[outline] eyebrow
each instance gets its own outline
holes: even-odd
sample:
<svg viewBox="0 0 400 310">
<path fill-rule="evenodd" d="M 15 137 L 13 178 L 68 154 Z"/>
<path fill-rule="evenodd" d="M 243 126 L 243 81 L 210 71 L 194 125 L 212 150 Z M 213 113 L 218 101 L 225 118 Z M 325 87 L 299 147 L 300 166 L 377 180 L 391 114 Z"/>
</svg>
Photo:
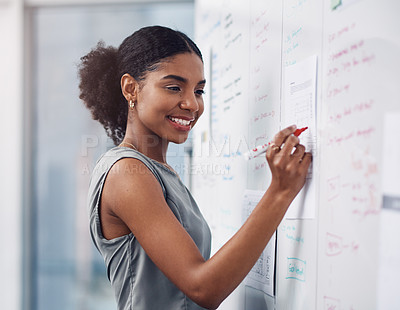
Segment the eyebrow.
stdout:
<svg viewBox="0 0 400 310">
<path fill-rule="evenodd" d="M 185 83 L 189 82 L 188 81 L 186 78 L 176 75 L 167 75 L 162 78 L 163 80 L 166 79 L 172 79 Z M 205 78 L 204 80 L 199 81 L 198 84 L 199 85 L 205 84 L 206 82 Z"/>
</svg>

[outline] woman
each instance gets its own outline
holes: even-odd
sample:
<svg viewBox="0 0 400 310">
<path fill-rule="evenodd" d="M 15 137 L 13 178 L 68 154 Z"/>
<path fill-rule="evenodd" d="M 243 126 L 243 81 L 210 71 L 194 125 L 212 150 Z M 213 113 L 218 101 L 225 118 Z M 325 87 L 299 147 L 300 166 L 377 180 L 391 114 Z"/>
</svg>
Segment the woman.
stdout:
<svg viewBox="0 0 400 310">
<path fill-rule="evenodd" d="M 202 56 L 196 45 L 183 33 L 159 26 L 143 28 L 124 40 L 118 49 L 100 44 L 82 59 L 80 67 L 80 97 L 91 111 L 93 118 L 101 123 L 116 145 L 99 159 L 92 176 L 89 192 L 90 214 L 90 226 L 93 241 L 104 258 L 109 279 L 114 289 L 119 309 L 215 309 L 241 282 L 259 257 L 284 215 L 289 205 L 304 184 L 311 157 L 293 134 L 296 126 L 288 127 L 277 134 L 266 155 L 272 174 L 271 184 L 258 205 L 242 227 L 214 256 L 210 258 L 210 231 L 190 193 L 166 161 L 168 142 L 183 143 L 205 108 L 202 96 L 205 84 Z"/>
</svg>

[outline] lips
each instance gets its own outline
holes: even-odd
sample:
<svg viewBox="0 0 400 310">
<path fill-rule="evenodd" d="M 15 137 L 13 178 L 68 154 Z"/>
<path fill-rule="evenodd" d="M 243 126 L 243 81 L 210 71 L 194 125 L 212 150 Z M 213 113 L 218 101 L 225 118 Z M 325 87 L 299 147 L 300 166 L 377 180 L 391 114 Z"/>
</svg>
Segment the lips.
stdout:
<svg viewBox="0 0 400 310">
<path fill-rule="evenodd" d="M 194 119 L 187 119 L 169 116 L 168 117 L 169 119 L 174 122 L 181 125 L 186 126 L 190 125 L 191 123 Z"/>
<path fill-rule="evenodd" d="M 192 122 L 194 121 L 194 118 L 190 118 L 182 116 L 168 116 L 167 118 L 174 127 L 175 128 L 179 130 L 188 131 L 191 129 Z"/>
</svg>

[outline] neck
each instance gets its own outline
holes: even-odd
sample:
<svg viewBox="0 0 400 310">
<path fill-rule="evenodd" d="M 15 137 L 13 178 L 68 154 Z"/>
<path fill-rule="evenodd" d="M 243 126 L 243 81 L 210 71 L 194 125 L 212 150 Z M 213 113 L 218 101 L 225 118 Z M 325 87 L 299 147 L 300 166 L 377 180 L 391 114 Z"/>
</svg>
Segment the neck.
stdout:
<svg viewBox="0 0 400 310">
<path fill-rule="evenodd" d="M 122 142 L 122 146 L 127 146 L 132 147 L 131 144 L 137 150 L 148 157 L 153 159 L 162 163 L 166 163 L 166 155 L 168 147 L 168 141 L 162 140 L 157 136 L 145 136 L 145 138 L 140 139 L 141 135 L 130 135 L 127 133 L 124 138 Z"/>
</svg>

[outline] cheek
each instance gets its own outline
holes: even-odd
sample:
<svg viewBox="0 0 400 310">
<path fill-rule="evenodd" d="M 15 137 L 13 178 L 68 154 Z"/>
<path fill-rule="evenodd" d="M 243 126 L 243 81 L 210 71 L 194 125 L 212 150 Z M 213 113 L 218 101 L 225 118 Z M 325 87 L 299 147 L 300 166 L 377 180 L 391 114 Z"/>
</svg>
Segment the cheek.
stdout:
<svg viewBox="0 0 400 310">
<path fill-rule="evenodd" d="M 204 102 L 205 101 L 201 100 L 197 103 L 199 104 L 198 117 L 199 117 L 203 114 L 204 110 Z"/>
<path fill-rule="evenodd" d="M 165 109 L 162 99 L 158 96 L 153 94 L 150 94 L 149 96 L 143 97 L 138 106 L 138 113 L 143 117 L 147 119 L 154 120 L 159 119 L 161 115 L 162 116 Z"/>
</svg>

